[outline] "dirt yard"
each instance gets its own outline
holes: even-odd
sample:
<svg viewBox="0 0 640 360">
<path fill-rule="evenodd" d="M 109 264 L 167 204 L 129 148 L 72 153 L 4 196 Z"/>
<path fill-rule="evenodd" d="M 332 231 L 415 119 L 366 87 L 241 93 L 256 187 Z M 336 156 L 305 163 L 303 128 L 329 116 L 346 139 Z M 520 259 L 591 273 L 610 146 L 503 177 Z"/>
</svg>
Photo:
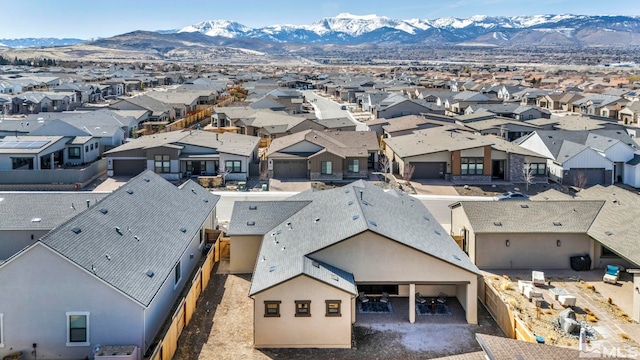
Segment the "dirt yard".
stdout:
<svg viewBox="0 0 640 360">
<path fill-rule="evenodd" d="M 250 284 L 250 276 L 225 275 L 220 266 L 225 267 L 224 263 L 217 264 L 210 282 L 198 302 L 198 306 L 192 321 L 184 330 L 180 338 L 174 360 L 242 359 L 419 359 L 429 359 L 453 354 L 477 351 L 481 350 L 475 339 L 475 333 L 480 333 L 504 336 L 486 310 L 479 304 L 478 315 L 479 325 L 455 324 L 384 324 L 361 326 L 354 326 L 353 333 L 354 348 L 350 349 L 275 349 L 255 350 L 252 345 L 253 335 L 252 302 L 247 296 Z"/>
<path fill-rule="evenodd" d="M 545 300 L 542 306 L 538 308 L 519 292 L 517 282 L 524 278 L 520 276 L 509 276 L 505 274 L 501 276 L 496 274 L 484 277 L 502 294 L 504 300 L 524 321 L 534 334 L 545 338 L 545 343 L 552 345 L 577 348 L 579 343 L 577 337 L 562 334 L 554 328 L 553 323 L 564 309 L 559 302 L 554 300 L 550 290 L 554 288 L 563 288 L 579 299 L 574 309 L 577 321 L 587 325 L 588 331 L 593 336 L 588 336 L 590 343 L 604 342 L 618 346 L 627 346 L 638 348 L 638 343 L 630 336 L 621 332 L 620 328 L 637 325 L 620 307 L 615 304 L 617 300 L 603 296 L 597 288 L 603 288 L 607 286 L 600 282 L 586 281 L 576 276 L 547 276 L 546 280 L 551 284 L 538 288 L 543 294 Z"/>
</svg>

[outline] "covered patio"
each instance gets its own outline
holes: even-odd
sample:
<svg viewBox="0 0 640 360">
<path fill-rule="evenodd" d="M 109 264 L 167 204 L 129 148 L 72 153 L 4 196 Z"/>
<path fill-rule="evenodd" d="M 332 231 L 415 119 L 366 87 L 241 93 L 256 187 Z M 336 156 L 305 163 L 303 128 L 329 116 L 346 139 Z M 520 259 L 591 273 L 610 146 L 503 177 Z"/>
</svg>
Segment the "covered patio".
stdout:
<svg viewBox="0 0 640 360">
<path fill-rule="evenodd" d="M 421 311 L 420 307 L 425 307 L 430 310 L 432 297 L 428 297 L 426 304 L 416 304 L 414 301 L 412 307 L 408 297 L 395 297 L 391 296 L 389 299 L 389 305 L 392 310 L 387 312 L 362 312 L 362 303 L 356 299 L 356 320 L 355 325 L 398 324 L 405 324 L 410 322 L 410 314 L 414 314 L 414 321 L 411 323 L 424 324 L 467 324 L 465 311 L 459 301 L 454 297 L 447 297 L 446 304 L 434 304 L 436 308 L 435 314 L 427 314 Z M 370 297 L 374 303 L 380 298 Z"/>
</svg>

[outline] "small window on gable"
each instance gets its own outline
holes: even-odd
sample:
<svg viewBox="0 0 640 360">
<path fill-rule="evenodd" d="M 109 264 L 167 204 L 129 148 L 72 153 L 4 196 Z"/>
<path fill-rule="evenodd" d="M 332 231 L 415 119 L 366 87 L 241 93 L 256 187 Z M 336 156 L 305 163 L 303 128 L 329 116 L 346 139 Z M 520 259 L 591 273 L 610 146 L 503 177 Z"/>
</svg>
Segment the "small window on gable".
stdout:
<svg viewBox="0 0 640 360">
<path fill-rule="evenodd" d="M 280 317 L 280 305 L 281 301 L 266 301 L 264 302 L 265 306 L 265 312 L 264 316 L 267 317 Z"/>
<path fill-rule="evenodd" d="M 327 300 L 325 301 L 326 305 L 326 312 L 325 316 L 328 317 L 340 317 L 341 315 L 341 300 Z"/>
<path fill-rule="evenodd" d="M 178 262 L 175 266 L 174 273 L 174 283 L 176 286 L 179 282 L 181 278 L 181 263 L 179 260 Z"/>
<path fill-rule="evenodd" d="M 310 305 L 311 301 L 309 300 L 305 300 L 301 301 L 295 301 L 296 309 L 295 317 L 309 317 L 311 316 L 310 311 Z"/>
</svg>

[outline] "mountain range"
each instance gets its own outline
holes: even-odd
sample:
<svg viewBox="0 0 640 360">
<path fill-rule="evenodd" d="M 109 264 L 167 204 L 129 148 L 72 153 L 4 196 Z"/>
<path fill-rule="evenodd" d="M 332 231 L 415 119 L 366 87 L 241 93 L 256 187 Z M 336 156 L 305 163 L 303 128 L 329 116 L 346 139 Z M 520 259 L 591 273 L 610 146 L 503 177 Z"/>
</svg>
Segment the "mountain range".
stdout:
<svg viewBox="0 0 640 360">
<path fill-rule="evenodd" d="M 215 20 L 205 21 L 179 29 L 177 33 L 201 33 L 209 36 L 239 39 L 246 38 L 258 39 L 280 43 L 335 44 L 347 44 L 351 45 L 369 43 L 384 44 L 421 44 L 444 43 L 456 44 L 475 43 L 498 45 L 531 44 L 554 45 L 640 45 L 640 17 L 636 16 L 539 15 L 508 17 L 493 17 L 481 15 L 468 18 L 440 18 L 431 20 L 421 19 L 398 20 L 376 15 L 367 15 L 361 16 L 344 13 L 334 17 L 324 18 L 310 25 L 274 25 L 258 28 L 252 28 L 239 23 L 227 20 Z"/>
<path fill-rule="evenodd" d="M 274 25 L 258 28 L 254 28 L 229 20 L 213 20 L 205 21 L 178 29 L 155 31 L 162 35 L 170 35 L 182 33 L 199 33 L 227 42 L 222 39 L 257 39 L 263 42 L 309 44 L 323 45 L 330 44 L 352 45 L 365 44 L 395 45 L 402 44 L 448 44 L 521 45 L 560 45 L 599 46 L 640 45 L 640 16 L 541 15 L 506 17 L 496 17 L 480 15 L 464 18 L 447 17 L 430 20 L 417 18 L 405 20 L 399 20 L 377 15 L 355 15 L 343 13 L 333 17 L 323 18 L 309 25 Z M 86 42 L 93 43 L 89 40 L 45 38 L 26 38 L 24 39 L 0 39 L 0 46 L 16 48 L 73 45 Z"/>
</svg>

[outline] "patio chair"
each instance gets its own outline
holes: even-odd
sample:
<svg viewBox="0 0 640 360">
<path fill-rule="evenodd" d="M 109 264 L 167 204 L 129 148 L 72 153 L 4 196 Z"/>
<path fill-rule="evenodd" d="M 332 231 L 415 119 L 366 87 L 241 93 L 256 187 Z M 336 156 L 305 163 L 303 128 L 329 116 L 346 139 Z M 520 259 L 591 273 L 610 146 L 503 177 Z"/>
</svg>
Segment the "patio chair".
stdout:
<svg viewBox="0 0 640 360">
<path fill-rule="evenodd" d="M 545 279 L 544 272 L 538 271 L 532 271 L 532 284 L 535 286 L 544 286 L 545 284 Z"/>
<path fill-rule="evenodd" d="M 427 298 L 426 300 L 419 292 L 415 294 L 415 299 L 416 303 L 423 304 L 427 302 Z"/>
<path fill-rule="evenodd" d="M 617 284 L 617 280 L 619 279 L 619 272 L 620 270 L 618 266 L 611 265 L 607 265 L 606 272 L 603 277 L 603 282 L 613 284 Z"/>
<path fill-rule="evenodd" d="M 442 292 L 440 292 L 437 297 L 436 301 L 440 304 L 445 304 L 447 300 L 448 295 L 446 293 Z"/>
<path fill-rule="evenodd" d="M 364 292 L 359 292 L 358 300 L 359 298 L 360 302 L 365 303 L 369 302 L 370 300 L 366 295 Z"/>
<path fill-rule="evenodd" d="M 384 293 L 383 291 L 382 296 L 379 300 L 380 302 L 384 303 L 388 303 L 389 301 L 389 293 L 385 292 Z"/>
</svg>

